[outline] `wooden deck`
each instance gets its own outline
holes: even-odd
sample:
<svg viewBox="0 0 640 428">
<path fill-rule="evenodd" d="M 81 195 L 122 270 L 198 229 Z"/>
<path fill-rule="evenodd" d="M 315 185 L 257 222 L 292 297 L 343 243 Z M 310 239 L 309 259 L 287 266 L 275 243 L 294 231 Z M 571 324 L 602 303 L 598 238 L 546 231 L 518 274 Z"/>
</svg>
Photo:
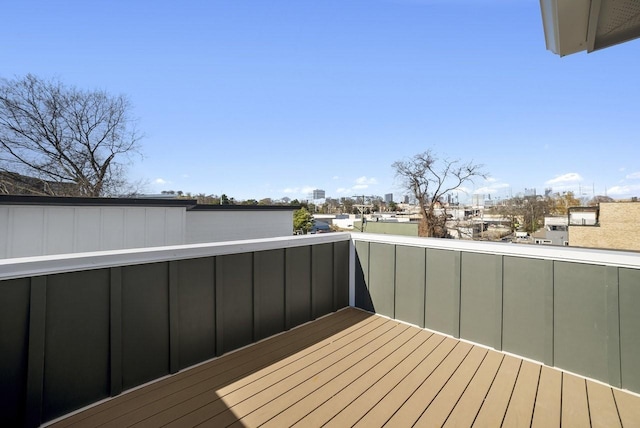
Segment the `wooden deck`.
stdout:
<svg viewBox="0 0 640 428">
<path fill-rule="evenodd" d="M 589 427 L 640 427 L 640 397 L 547 367 L 354 309 L 347 309 L 120 396 L 54 423 L 54 427 L 116 427 L 265 426 L 276 427 L 291 426 L 374 427 L 378 426 L 517 427 Z"/>
</svg>

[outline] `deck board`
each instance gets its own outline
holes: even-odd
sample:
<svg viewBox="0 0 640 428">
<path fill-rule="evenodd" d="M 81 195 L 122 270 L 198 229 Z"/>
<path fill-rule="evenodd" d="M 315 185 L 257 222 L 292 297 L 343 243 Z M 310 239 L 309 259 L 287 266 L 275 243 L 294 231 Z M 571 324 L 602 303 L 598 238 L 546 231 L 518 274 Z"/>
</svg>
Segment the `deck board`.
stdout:
<svg viewBox="0 0 640 428">
<path fill-rule="evenodd" d="M 503 425 L 509 427 L 530 427 L 532 422 L 532 417 L 538 385 L 540 370 L 540 365 L 527 361 L 523 361 L 518 376 L 504 420 Z"/>
<path fill-rule="evenodd" d="M 522 361 L 520 359 L 507 355 L 503 360 L 492 385 L 473 425 L 479 427 L 492 427 L 501 426 L 511 397 Z"/>
<path fill-rule="evenodd" d="M 638 397 L 619 390 L 614 389 L 613 392 L 621 422 L 623 427 L 636 427 L 640 426 L 640 403 Z"/>
<path fill-rule="evenodd" d="M 486 397 L 504 358 L 503 354 L 493 351 L 489 351 L 478 370 L 461 396 L 444 424 L 445 427 L 468 427 L 472 425 Z"/>
<path fill-rule="evenodd" d="M 547 428 L 560 427 L 561 417 L 562 378 L 562 372 L 553 368 L 542 366 L 540 376 L 533 417 L 532 428 Z"/>
<path fill-rule="evenodd" d="M 390 391 L 361 419 L 353 426 L 360 427 L 368 427 L 385 424 L 407 400 L 434 371 L 454 350 L 459 344 L 461 348 L 454 354 L 458 356 L 465 351 L 464 346 L 454 339 L 447 338 L 426 358 L 413 370 L 409 373 Z"/>
<path fill-rule="evenodd" d="M 363 396 L 368 389 L 379 382 L 383 385 L 387 385 L 393 381 L 393 371 L 398 367 L 402 369 L 403 365 L 411 364 L 411 359 L 426 349 L 426 344 L 434 334 L 421 330 L 386 359 L 368 371 L 323 402 L 312 402 L 308 399 L 303 400 L 300 405 L 310 404 L 311 410 L 293 425 L 302 427 L 315 426 L 320 426 L 326 423 L 345 408 L 349 404 Z"/>
<path fill-rule="evenodd" d="M 337 427 L 352 426 L 357 422 L 373 408 L 376 406 L 381 405 L 386 395 L 402 381 L 407 376 L 415 370 L 425 359 L 430 357 L 437 349 L 445 349 L 439 346 L 446 341 L 445 337 L 435 334 L 433 334 L 413 353 L 399 364 L 391 369 L 387 374 L 368 388 L 359 396 L 354 400 L 346 405 L 340 412 L 330 415 L 330 419 L 325 425 L 329 427 Z M 456 342 L 453 340 L 448 340 L 445 346 L 451 349 Z"/>
<path fill-rule="evenodd" d="M 571 374 L 563 373 L 562 390 L 562 427 L 569 428 L 590 426 L 591 422 L 587 397 L 585 379 L 576 376 Z"/>
<path fill-rule="evenodd" d="M 613 428 L 620 427 L 621 424 L 614 398 L 612 389 L 604 385 L 588 380 L 587 381 L 587 391 L 589 402 L 589 408 L 592 427 L 597 428 Z"/>
<path fill-rule="evenodd" d="M 124 394 L 51 424 L 56 427 L 104 427 L 209 426 L 278 427 L 287 426 L 314 427 L 445 426 L 449 427 L 492 426 L 517 427 L 590 426 L 597 427 L 640 426 L 640 397 L 596 382 L 535 363 L 351 308 L 336 313 Z"/>
<path fill-rule="evenodd" d="M 485 348 L 473 347 L 467 355 L 464 360 L 451 376 L 444 387 L 440 390 L 416 422 L 416 426 L 421 427 L 442 427 L 457 402 L 484 360 L 488 352 Z"/>
<path fill-rule="evenodd" d="M 388 342 L 374 354 L 370 354 L 344 370 L 340 371 L 337 366 L 332 368 L 331 379 L 284 410 L 269 420 L 264 426 L 273 427 L 292 426 L 310 413 L 316 408 L 361 379 L 371 382 L 371 376 L 376 376 L 376 369 L 384 368 L 386 370 L 397 363 L 405 355 L 419 344 L 418 333 L 415 329 L 407 329 L 393 340 Z"/>
</svg>

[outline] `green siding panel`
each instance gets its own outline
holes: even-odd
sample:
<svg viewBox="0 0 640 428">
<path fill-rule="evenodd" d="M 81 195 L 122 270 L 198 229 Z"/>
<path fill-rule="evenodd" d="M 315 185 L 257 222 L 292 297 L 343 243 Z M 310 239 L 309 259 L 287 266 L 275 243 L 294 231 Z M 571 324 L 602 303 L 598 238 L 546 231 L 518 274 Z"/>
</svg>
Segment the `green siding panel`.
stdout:
<svg viewBox="0 0 640 428">
<path fill-rule="evenodd" d="M 286 327 L 291 328 L 309 321 L 312 319 L 311 304 L 311 246 L 306 246 L 286 249 Z"/>
<path fill-rule="evenodd" d="M 461 296 L 460 337 L 466 339 L 501 350 L 502 298 L 502 257 L 496 255 L 472 253 L 461 253 Z"/>
<path fill-rule="evenodd" d="M 548 358 L 552 356 L 553 342 L 553 326 L 552 311 L 553 299 L 553 261 L 512 257 L 504 257 L 503 309 L 503 350 L 539 361 L 549 363 Z"/>
<path fill-rule="evenodd" d="M 620 339 L 621 361 L 621 376 L 622 388 L 628 389 L 636 392 L 640 392 L 640 310 L 639 306 L 640 302 L 640 270 L 626 269 L 621 268 L 619 271 L 620 286 L 619 291 L 620 313 Z"/>
<path fill-rule="evenodd" d="M 312 316 L 314 319 L 332 312 L 334 304 L 333 287 L 333 244 L 318 244 L 312 247 L 312 261 L 311 270 L 312 276 L 311 280 L 312 300 Z"/>
<path fill-rule="evenodd" d="M 122 355 L 123 389 L 127 389 L 160 377 L 169 373 L 169 304 L 168 263 L 155 263 L 142 265 L 122 267 L 122 336 L 123 340 Z"/>
<path fill-rule="evenodd" d="M 0 351 L 0 391 L 0 426 L 22 426 L 24 421 L 25 407 L 24 399 L 26 392 L 29 316 L 30 288 L 30 278 L 0 281 Z"/>
<path fill-rule="evenodd" d="M 396 259 L 395 282 L 396 286 L 395 297 L 395 316 L 398 319 L 424 328 L 425 310 L 425 268 L 426 260 L 425 249 L 421 248 L 404 246 L 396 246 Z"/>
<path fill-rule="evenodd" d="M 554 360 L 557 367 L 607 382 L 609 377 L 608 356 L 607 349 L 608 343 L 606 273 L 606 267 L 566 262 L 555 262 L 554 267 L 555 282 L 554 287 Z"/>
<path fill-rule="evenodd" d="M 356 256 L 355 265 L 355 303 L 356 307 L 372 312 L 376 311 L 369 292 L 369 265 L 370 243 L 363 241 L 356 241 L 355 244 Z"/>
<path fill-rule="evenodd" d="M 333 262 L 334 270 L 334 311 L 349 306 L 349 255 L 350 245 L 349 241 L 341 241 L 333 244 L 334 248 L 334 258 Z"/>
<path fill-rule="evenodd" d="M 285 330 L 285 250 L 278 250 L 255 252 L 254 257 L 255 280 L 254 291 L 254 305 L 255 339 L 258 340 L 265 338 Z"/>
<path fill-rule="evenodd" d="M 253 254 L 249 253 L 220 256 L 216 258 L 216 325 L 217 353 L 222 354 L 246 345 L 253 342 Z"/>
<path fill-rule="evenodd" d="M 369 283 L 368 281 L 369 293 L 376 313 L 384 315 L 392 318 L 396 315 L 394 314 L 395 298 L 395 246 L 386 244 L 370 243 L 370 250 Z"/>
<path fill-rule="evenodd" d="M 178 286 L 179 362 L 180 368 L 185 368 L 215 356 L 215 293 L 214 258 L 201 258 L 200 259 L 184 260 L 178 261 Z"/>
<path fill-rule="evenodd" d="M 110 275 L 108 269 L 51 275 L 47 279 L 47 292 L 46 315 L 43 420 L 49 420 L 110 396 L 109 354 L 110 342 Z"/>
<path fill-rule="evenodd" d="M 461 270 L 461 252 L 435 249 L 426 249 L 426 281 L 425 304 L 425 327 L 437 331 L 449 334 L 455 337 L 460 337 L 460 292 Z"/>
</svg>

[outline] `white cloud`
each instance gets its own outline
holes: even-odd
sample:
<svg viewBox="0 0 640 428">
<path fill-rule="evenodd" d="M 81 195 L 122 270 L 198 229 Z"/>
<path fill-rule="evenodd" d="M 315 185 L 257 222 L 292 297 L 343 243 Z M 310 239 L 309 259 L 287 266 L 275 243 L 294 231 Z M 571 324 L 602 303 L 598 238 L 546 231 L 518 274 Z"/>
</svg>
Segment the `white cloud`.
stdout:
<svg viewBox="0 0 640 428">
<path fill-rule="evenodd" d="M 319 188 L 318 187 L 308 186 L 304 186 L 302 187 L 288 187 L 281 190 L 282 193 L 289 195 L 296 195 L 305 198 L 315 190 Z"/>
<path fill-rule="evenodd" d="M 615 186 L 611 188 L 607 189 L 607 195 L 612 196 L 628 196 L 640 192 L 640 184 L 635 184 L 631 185 L 627 185 Z"/>
<path fill-rule="evenodd" d="M 358 193 L 362 194 L 363 191 L 369 188 L 369 186 L 378 184 L 377 178 L 362 176 L 354 179 L 354 185 L 350 187 L 341 187 L 336 190 L 336 194 L 344 195 L 349 197 L 353 196 Z"/>
<path fill-rule="evenodd" d="M 355 181 L 357 185 L 373 185 L 377 184 L 377 180 L 375 178 L 371 178 L 364 176 L 357 178 Z"/>
<path fill-rule="evenodd" d="M 577 173 L 567 173 L 562 175 L 561 175 L 554 178 L 546 181 L 545 184 L 550 185 L 558 185 L 574 183 L 582 181 L 584 179 Z"/>
<path fill-rule="evenodd" d="M 474 194 L 486 194 L 484 195 L 497 194 L 501 190 L 509 187 L 510 186 L 506 183 L 494 183 L 494 184 L 486 186 L 481 187 L 473 191 Z"/>
<path fill-rule="evenodd" d="M 627 175 L 626 178 L 629 179 L 640 179 L 640 170 L 639 172 L 635 172 Z"/>
<path fill-rule="evenodd" d="M 170 182 L 162 178 L 156 178 L 153 182 L 154 184 L 158 184 L 162 185 L 170 183 Z"/>
<path fill-rule="evenodd" d="M 337 180 L 341 177 L 337 176 L 333 176 L 332 178 L 333 180 Z"/>
</svg>

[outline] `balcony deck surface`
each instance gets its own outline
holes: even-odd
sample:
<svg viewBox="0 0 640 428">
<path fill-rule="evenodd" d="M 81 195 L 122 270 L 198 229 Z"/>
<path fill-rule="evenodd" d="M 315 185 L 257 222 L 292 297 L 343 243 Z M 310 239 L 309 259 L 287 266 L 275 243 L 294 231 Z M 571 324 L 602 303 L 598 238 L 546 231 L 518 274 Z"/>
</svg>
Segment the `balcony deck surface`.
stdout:
<svg viewBox="0 0 640 428">
<path fill-rule="evenodd" d="M 548 367 L 350 308 L 124 394 L 54 423 L 55 427 L 135 427 L 237 426 L 308 427 L 323 426 L 402 427 L 406 426 L 555 427 L 593 427 L 640 426 L 640 397 Z"/>
</svg>

